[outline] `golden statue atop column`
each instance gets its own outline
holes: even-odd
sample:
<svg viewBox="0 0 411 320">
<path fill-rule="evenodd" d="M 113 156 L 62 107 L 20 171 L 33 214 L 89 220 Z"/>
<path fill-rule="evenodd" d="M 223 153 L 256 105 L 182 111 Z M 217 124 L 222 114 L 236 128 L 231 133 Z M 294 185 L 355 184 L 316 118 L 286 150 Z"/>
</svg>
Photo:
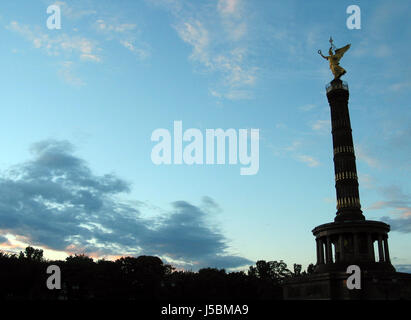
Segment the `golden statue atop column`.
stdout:
<svg viewBox="0 0 411 320">
<path fill-rule="evenodd" d="M 330 68 L 334 76 L 334 79 L 338 79 L 347 72 L 346 71 L 346 70 L 339 65 L 339 62 L 345 53 L 350 48 L 351 44 L 347 44 L 347 45 L 341 48 L 337 49 L 333 43 L 333 40 L 330 36 L 330 42 L 331 46 L 329 50 L 329 56 L 324 56 L 321 51 L 322 50 L 318 50 L 318 53 L 325 59 L 329 61 Z M 333 54 L 333 50 L 334 48 L 335 52 Z"/>
</svg>

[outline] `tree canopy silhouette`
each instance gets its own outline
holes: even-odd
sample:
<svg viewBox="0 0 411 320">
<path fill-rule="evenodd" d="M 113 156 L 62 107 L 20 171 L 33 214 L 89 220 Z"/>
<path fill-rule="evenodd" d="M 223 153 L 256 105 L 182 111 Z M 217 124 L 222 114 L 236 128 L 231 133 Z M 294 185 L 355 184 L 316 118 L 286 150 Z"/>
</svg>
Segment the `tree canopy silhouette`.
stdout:
<svg viewBox="0 0 411 320">
<path fill-rule="evenodd" d="M 29 299 L 63 299 L 76 300 L 97 299 L 174 300 L 183 299 L 187 300 L 228 299 L 282 299 L 282 283 L 286 278 L 304 276 L 313 272 L 313 265 L 308 266 L 307 271 L 302 271 L 301 265 L 294 264 L 292 273 L 284 261 L 270 261 L 258 260 L 255 266 L 250 266 L 247 273 L 243 271 L 228 272 L 224 269 L 210 268 L 203 268 L 197 272 L 177 270 L 171 265 L 165 263 L 158 257 L 153 256 L 123 257 L 113 261 L 102 259 L 95 261 L 86 255 L 72 255 L 63 260 L 46 260 L 43 256 L 43 250 L 28 246 L 20 255 L 0 252 L 0 299 L 22 300 Z M 49 276 L 46 271 L 49 265 L 56 265 L 60 267 L 61 273 L 61 290 L 49 290 L 46 285 L 46 281 Z"/>
</svg>

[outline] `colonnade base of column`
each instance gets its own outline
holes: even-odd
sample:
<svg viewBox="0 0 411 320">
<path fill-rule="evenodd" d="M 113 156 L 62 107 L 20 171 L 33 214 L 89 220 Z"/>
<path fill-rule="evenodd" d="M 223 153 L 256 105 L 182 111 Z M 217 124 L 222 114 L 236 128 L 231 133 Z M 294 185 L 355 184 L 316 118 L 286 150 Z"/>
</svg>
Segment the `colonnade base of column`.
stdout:
<svg viewBox="0 0 411 320">
<path fill-rule="evenodd" d="M 316 238 L 317 250 L 317 261 L 315 269 L 315 273 L 338 272 L 345 272 L 349 265 L 358 265 L 363 271 L 383 271 L 396 272 L 390 261 L 388 242 L 388 233 L 390 230 L 390 226 L 382 222 L 365 220 L 366 221 L 355 221 L 335 222 L 321 225 L 315 228 L 312 232 Z"/>
<path fill-rule="evenodd" d="M 356 208 L 357 209 L 352 209 L 348 208 L 350 209 L 341 209 L 337 214 L 334 220 L 334 222 L 340 222 L 351 221 L 356 220 L 363 221 L 365 220 L 365 216 L 363 215 L 361 210 Z"/>
<path fill-rule="evenodd" d="M 313 274 L 307 277 L 297 278 L 291 278 L 285 281 L 283 285 L 283 294 L 285 300 L 411 300 L 411 274 L 392 272 L 369 271 L 361 275 L 361 290 L 351 290 L 347 288 L 346 281 L 348 276 L 346 272 L 322 273 Z"/>
</svg>

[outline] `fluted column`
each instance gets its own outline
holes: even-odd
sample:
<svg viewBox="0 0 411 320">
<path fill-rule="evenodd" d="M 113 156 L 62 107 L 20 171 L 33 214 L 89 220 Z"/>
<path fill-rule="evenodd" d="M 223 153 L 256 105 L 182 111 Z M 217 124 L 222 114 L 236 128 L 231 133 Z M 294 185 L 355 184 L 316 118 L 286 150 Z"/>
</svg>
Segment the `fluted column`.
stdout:
<svg viewBox="0 0 411 320">
<path fill-rule="evenodd" d="M 320 264 L 324 264 L 325 263 L 324 256 L 324 248 L 323 241 L 320 237 L 319 239 L 319 245 L 320 251 L 319 249 L 320 257 Z"/>
<path fill-rule="evenodd" d="M 331 240 L 329 236 L 327 236 L 326 239 L 326 263 L 332 263 L 332 253 L 331 244 Z"/>
<path fill-rule="evenodd" d="M 335 79 L 331 82 L 330 86 L 327 90 L 327 98 L 330 106 L 334 156 L 335 185 L 336 189 L 337 205 L 337 215 L 334 221 L 359 220 L 366 220 L 362 213 L 359 196 L 357 171 L 356 168 L 356 161 L 352 136 L 352 132 L 348 107 L 349 94 L 348 87 L 340 80 Z"/>
<path fill-rule="evenodd" d="M 385 236 L 383 242 L 384 246 L 385 258 L 385 262 L 388 262 L 389 264 L 390 260 L 388 245 L 388 241 L 387 240 L 388 236 Z"/>
<path fill-rule="evenodd" d="M 359 254 L 359 247 L 358 234 L 356 233 L 353 234 L 353 239 L 354 253 L 354 257 L 357 258 Z"/>
<path fill-rule="evenodd" d="M 380 235 L 378 235 L 378 242 L 379 258 L 379 262 L 384 262 L 384 255 L 382 241 L 382 236 Z"/>
<path fill-rule="evenodd" d="M 340 262 L 344 261 L 344 237 L 341 233 L 339 236 L 339 244 L 340 258 Z"/>
<path fill-rule="evenodd" d="M 367 241 L 368 239 L 368 250 L 369 256 L 373 262 L 375 262 L 375 258 L 374 247 L 373 243 L 372 234 L 368 234 Z"/>
<path fill-rule="evenodd" d="M 320 247 L 319 240 L 317 237 L 316 241 L 316 245 L 317 261 L 317 265 L 321 263 L 320 260 Z"/>
</svg>

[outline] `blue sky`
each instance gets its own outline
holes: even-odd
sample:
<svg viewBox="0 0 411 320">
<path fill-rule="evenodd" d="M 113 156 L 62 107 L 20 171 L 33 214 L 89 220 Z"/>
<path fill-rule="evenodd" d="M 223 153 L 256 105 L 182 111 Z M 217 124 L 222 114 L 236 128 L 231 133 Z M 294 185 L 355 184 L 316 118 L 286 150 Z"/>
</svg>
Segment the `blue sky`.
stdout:
<svg viewBox="0 0 411 320">
<path fill-rule="evenodd" d="M 116 1 L 39 1 L 4 1 L 0 3 L 1 76 L 0 159 L 0 246 L 5 250 L 19 250 L 28 244 L 45 249 L 47 257 L 64 258 L 66 254 L 83 252 L 98 257 L 114 258 L 121 255 L 154 254 L 181 267 L 196 269 L 203 266 L 242 268 L 258 260 L 283 260 L 289 264 L 315 262 L 315 243 L 311 230 L 317 225 L 332 221 L 336 210 L 329 109 L 324 86 L 333 78 L 327 64 L 317 53 L 318 49 L 327 52 L 331 34 L 337 47 L 352 44 L 340 63 L 348 72 L 343 78 L 350 86 L 350 111 L 359 177 L 362 208 L 367 219 L 384 221 L 391 224 L 390 251 L 393 262 L 401 270 L 409 270 L 411 263 L 410 105 L 411 73 L 409 59 L 411 27 L 409 1 L 256 1 L 234 0 L 192 1 L 166 0 Z M 181 120 L 184 129 L 259 129 L 259 170 L 257 175 L 243 176 L 239 174 L 241 165 L 153 165 L 150 156 L 153 145 L 150 134 L 159 127 L 171 130 L 176 120 Z M 361 30 L 348 30 L 346 7 L 356 3 L 361 9 Z M 48 5 L 61 7 L 61 29 L 49 30 L 46 25 Z"/>
</svg>

